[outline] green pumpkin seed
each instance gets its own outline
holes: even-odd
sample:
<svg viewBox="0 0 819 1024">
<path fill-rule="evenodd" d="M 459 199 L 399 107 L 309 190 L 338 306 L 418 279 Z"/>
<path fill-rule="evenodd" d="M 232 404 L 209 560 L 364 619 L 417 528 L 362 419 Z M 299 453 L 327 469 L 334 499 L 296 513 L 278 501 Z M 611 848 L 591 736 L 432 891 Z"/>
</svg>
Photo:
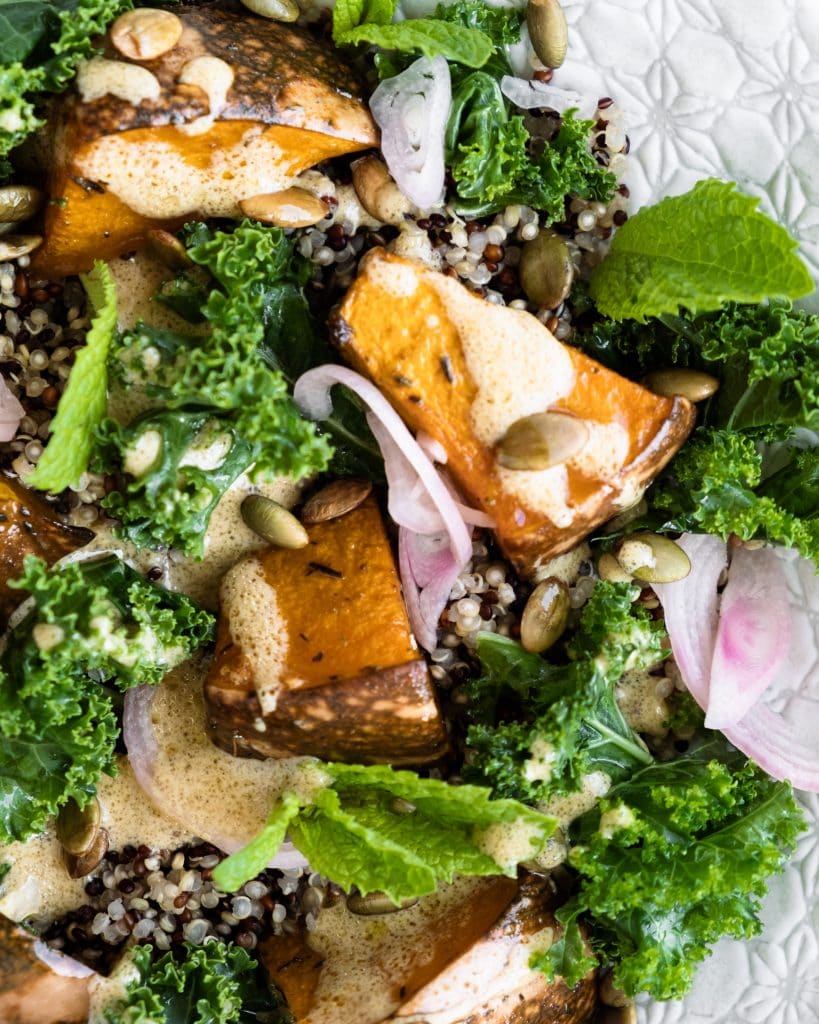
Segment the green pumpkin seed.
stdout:
<svg viewBox="0 0 819 1024">
<path fill-rule="evenodd" d="M 109 836 L 107 830 L 99 828 L 91 845 L 86 851 L 78 855 L 72 854 L 64 850 L 63 857 L 70 878 L 82 878 L 88 875 L 97 867 L 108 852 L 109 844 Z"/>
<path fill-rule="evenodd" d="M 527 23 L 531 42 L 537 56 L 547 68 L 557 68 L 564 62 L 568 46 L 568 27 L 564 12 L 558 0 L 529 0 L 527 8 Z"/>
<path fill-rule="evenodd" d="M 563 463 L 582 450 L 589 438 L 589 429 L 585 421 L 565 413 L 549 411 L 524 417 L 512 424 L 497 446 L 497 458 L 502 467 L 520 471 L 538 471 Z"/>
<path fill-rule="evenodd" d="M 96 839 L 100 823 L 100 807 L 98 801 L 94 799 L 82 809 L 72 797 L 59 810 L 56 825 L 56 835 L 65 853 L 80 856 L 90 849 Z"/>
<path fill-rule="evenodd" d="M 174 271 L 182 271 L 194 265 L 183 243 L 172 233 L 162 229 L 151 229 L 146 234 L 146 239 L 151 250 L 164 265 Z"/>
<path fill-rule="evenodd" d="M 295 22 L 299 16 L 300 12 L 298 4 L 293 0 L 241 0 L 242 4 L 250 11 L 268 19 L 283 22 Z"/>
<path fill-rule="evenodd" d="M 706 400 L 716 393 L 719 388 L 719 383 L 718 379 L 704 372 L 685 368 L 656 371 L 647 375 L 642 382 L 644 386 L 656 394 L 670 398 L 681 396 L 694 403 Z"/>
<path fill-rule="evenodd" d="M 0 188 L 0 221 L 16 223 L 22 222 L 31 218 L 39 211 L 43 202 L 43 193 L 37 188 L 19 185 L 9 185 Z"/>
<path fill-rule="evenodd" d="M 548 230 L 543 230 L 532 240 L 525 243 L 522 249 L 519 267 L 519 277 L 523 289 L 530 301 L 542 307 L 554 309 L 565 299 L 571 289 L 574 275 L 574 267 L 568 247 L 564 238 Z"/>
<path fill-rule="evenodd" d="M 358 507 L 363 503 L 372 491 L 372 482 L 364 480 L 347 479 L 332 482 L 311 496 L 305 503 L 302 509 L 302 519 L 304 523 L 313 524 L 328 521 L 344 515 Z"/>
<path fill-rule="evenodd" d="M 522 646 L 529 652 L 539 653 L 548 649 L 558 640 L 566 628 L 570 606 L 568 587 L 563 581 L 551 576 L 538 584 L 528 600 L 521 619 L 520 636 Z"/>
<path fill-rule="evenodd" d="M 0 237 L 0 260 L 14 260 L 30 253 L 41 245 L 43 240 L 41 236 L 33 235 L 24 235 L 8 234 Z"/>
<path fill-rule="evenodd" d="M 602 580 L 610 582 L 632 582 L 632 576 L 626 572 L 613 554 L 606 552 L 600 556 L 597 565 L 598 574 Z"/>
<path fill-rule="evenodd" d="M 246 525 L 258 535 L 269 542 L 280 547 L 292 549 L 302 548 L 308 544 L 309 540 L 307 532 L 297 518 L 280 504 L 262 495 L 249 495 L 241 504 L 241 514 Z"/>
<path fill-rule="evenodd" d="M 394 913 L 410 908 L 418 903 L 418 899 L 406 899 L 396 906 L 383 892 L 375 891 L 366 894 L 352 893 L 347 896 L 347 907 L 351 913 L 360 916 L 375 916 Z"/>
<path fill-rule="evenodd" d="M 616 558 L 621 567 L 638 581 L 649 583 L 671 583 L 687 577 L 691 569 L 690 561 L 686 553 L 678 544 L 666 537 L 645 532 L 632 535 L 624 541 L 616 552 Z"/>
</svg>

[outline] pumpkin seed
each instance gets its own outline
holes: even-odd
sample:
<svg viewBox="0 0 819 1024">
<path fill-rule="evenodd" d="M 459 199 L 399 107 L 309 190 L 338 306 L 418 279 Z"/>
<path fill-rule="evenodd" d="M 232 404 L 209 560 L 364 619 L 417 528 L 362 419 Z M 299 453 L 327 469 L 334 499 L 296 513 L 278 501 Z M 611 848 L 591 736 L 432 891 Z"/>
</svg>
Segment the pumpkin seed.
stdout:
<svg viewBox="0 0 819 1024">
<path fill-rule="evenodd" d="M 30 253 L 42 244 L 43 238 L 38 235 L 21 235 L 9 234 L 0 238 L 0 260 L 14 260 Z"/>
<path fill-rule="evenodd" d="M 82 809 L 72 797 L 59 810 L 56 825 L 56 834 L 61 846 L 66 853 L 78 856 L 90 849 L 96 839 L 100 822 L 100 807 L 96 797 Z"/>
<path fill-rule="evenodd" d="M 261 194 L 241 200 L 239 204 L 244 214 L 253 219 L 283 228 L 299 228 L 311 226 L 324 219 L 329 212 L 329 208 L 320 198 L 305 190 L 297 187 L 291 187 L 280 192 Z"/>
<path fill-rule="evenodd" d="M 193 266 L 193 262 L 189 256 L 183 243 L 172 233 L 162 229 L 151 229 L 146 234 L 146 239 L 151 250 L 164 265 L 174 271 L 181 271 Z"/>
<path fill-rule="evenodd" d="M 397 906 L 382 892 L 376 891 L 365 894 L 356 892 L 347 895 L 347 907 L 351 913 L 360 916 L 374 916 L 395 913 L 418 904 L 418 898 L 402 900 Z"/>
<path fill-rule="evenodd" d="M 642 381 L 643 385 L 656 394 L 670 398 L 681 396 L 694 403 L 703 401 L 716 393 L 719 388 L 719 383 L 718 379 L 704 372 L 685 368 L 660 370 L 649 374 Z"/>
<path fill-rule="evenodd" d="M 320 523 L 340 517 L 360 506 L 372 491 L 372 482 L 364 480 L 344 479 L 328 484 L 309 498 L 302 508 L 302 521 L 309 524 Z"/>
<path fill-rule="evenodd" d="M 100 863 L 108 851 L 109 845 L 109 835 L 106 829 L 99 828 L 93 842 L 89 848 L 81 854 L 75 855 L 64 851 L 63 858 L 70 878 L 83 878 L 92 872 Z"/>
<path fill-rule="evenodd" d="M 610 582 L 632 582 L 632 577 L 621 565 L 615 556 L 609 552 L 601 554 L 597 564 L 597 568 L 598 574 L 602 580 Z"/>
<path fill-rule="evenodd" d="M 18 223 L 33 217 L 41 207 L 43 200 L 43 194 L 40 190 L 33 187 L 18 185 L 9 185 L 0 188 L 0 221 Z"/>
<path fill-rule="evenodd" d="M 551 577 L 538 584 L 532 593 L 526 605 L 521 619 L 520 638 L 523 648 L 533 653 L 539 653 L 548 649 L 559 639 L 566 627 L 570 606 L 568 588 L 564 581 Z"/>
<path fill-rule="evenodd" d="M 557 68 L 564 62 L 568 45 L 568 25 L 559 0 L 529 0 L 527 8 L 527 23 L 531 42 L 537 56 L 547 68 Z"/>
<path fill-rule="evenodd" d="M 678 544 L 666 537 L 646 532 L 633 535 L 623 541 L 616 553 L 616 558 L 621 567 L 628 573 L 641 582 L 654 583 L 670 583 L 683 579 L 690 573 L 691 567 L 690 560 L 685 552 Z"/>
<path fill-rule="evenodd" d="M 522 247 L 519 269 L 519 277 L 521 285 L 527 296 L 534 304 L 553 310 L 565 299 L 571 289 L 574 275 L 574 267 L 568 247 L 564 238 L 548 230 L 541 230 L 537 236 Z"/>
<path fill-rule="evenodd" d="M 505 468 L 522 471 L 533 471 L 542 470 L 564 462 L 578 453 L 589 440 L 589 428 L 585 421 L 565 413 L 548 411 L 521 418 L 512 424 L 497 446 L 497 461 Z"/>
<path fill-rule="evenodd" d="M 295 0 L 241 0 L 242 4 L 252 12 L 271 20 L 286 22 L 295 22 L 299 16 L 300 10 Z"/>
<path fill-rule="evenodd" d="M 352 183 L 357 196 L 366 212 L 379 221 L 399 227 L 404 221 L 405 215 L 411 211 L 412 204 L 402 192 L 391 176 L 384 162 L 374 155 L 370 155 L 354 162 L 352 166 Z"/>
<path fill-rule="evenodd" d="M 143 7 L 123 13 L 113 24 L 110 31 L 111 42 L 118 51 L 128 59 L 143 61 L 154 60 L 174 48 L 182 35 L 183 27 L 181 20 L 172 12 L 148 7 Z"/>
<path fill-rule="evenodd" d="M 295 516 L 275 501 L 261 495 L 249 495 L 241 504 L 241 514 L 246 525 L 258 535 L 271 543 L 283 548 L 296 549 L 306 546 L 309 540 L 306 530 Z"/>
</svg>

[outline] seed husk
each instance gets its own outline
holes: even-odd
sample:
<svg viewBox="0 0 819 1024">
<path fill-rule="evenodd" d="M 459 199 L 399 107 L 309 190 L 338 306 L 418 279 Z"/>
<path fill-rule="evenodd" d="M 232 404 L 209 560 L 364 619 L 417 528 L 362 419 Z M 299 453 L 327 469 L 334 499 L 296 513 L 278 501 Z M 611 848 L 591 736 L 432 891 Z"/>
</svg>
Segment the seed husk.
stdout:
<svg viewBox="0 0 819 1024">
<path fill-rule="evenodd" d="M 564 62 L 568 46 L 568 25 L 559 0 L 529 0 L 527 7 L 527 23 L 531 42 L 537 56 L 547 68 L 557 68 Z"/>
<path fill-rule="evenodd" d="M 655 371 L 647 375 L 642 382 L 644 386 L 656 394 L 671 398 L 677 396 L 681 396 L 694 403 L 703 401 L 715 394 L 719 388 L 719 380 L 708 373 L 692 369 L 680 368 Z"/>
<path fill-rule="evenodd" d="M 365 894 L 356 892 L 347 895 L 347 907 L 351 913 L 361 916 L 374 916 L 395 913 L 413 906 L 418 903 L 418 899 L 406 899 L 396 906 L 383 892 L 375 891 Z"/>
<path fill-rule="evenodd" d="M 609 552 L 605 552 L 600 557 L 597 564 L 597 568 L 598 574 L 602 580 L 610 582 L 632 582 L 632 577 L 621 565 L 615 556 Z"/>
<path fill-rule="evenodd" d="M 303 548 L 309 541 L 307 532 L 297 518 L 280 504 L 262 495 L 249 495 L 241 504 L 241 514 L 246 525 L 258 535 L 276 546 L 292 549 Z"/>
<path fill-rule="evenodd" d="M 320 523 L 340 517 L 360 506 L 373 490 L 371 481 L 352 479 L 344 479 L 330 483 L 311 496 L 305 503 L 302 509 L 302 521 L 309 524 Z"/>
<path fill-rule="evenodd" d="M 519 269 L 520 284 L 530 301 L 548 309 L 554 309 L 562 303 L 571 290 L 574 274 L 574 267 L 568 247 L 563 237 L 549 230 L 542 230 L 533 240 L 526 242 L 522 248 Z"/>
<path fill-rule="evenodd" d="M 126 12 L 116 19 L 111 28 L 110 33 L 111 42 L 122 55 L 131 60 L 146 61 L 156 59 L 174 48 L 182 35 L 183 25 L 179 18 L 171 12 L 153 8 L 144 7 Z"/>
<path fill-rule="evenodd" d="M 12 223 L 18 223 L 33 217 L 41 207 L 43 200 L 43 193 L 38 189 L 33 187 L 20 185 L 9 185 L 0 188 L 0 221 Z"/>
<path fill-rule="evenodd" d="M 100 823 L 100 807 L 96 797 L 82 809 L 72 797 L 59 810 L 56 825 L 56 835 L 64 851 L 69 854 L 77 856 L 84 854 L 95 842 Z"/>
<path fill-rule="evenodd" d="M 63 859 L 70 878 L 83 878 L 92 872 L 100 863 L 107 853 L 109 848 L 109 835 L 106 829 L 99 828 L 91 845 L 83 854 L 75 855 L 63 850 Z"/>
<path fill-rule="evenodd" d="M 649 583 L 671 583 L 687 577 L 691 569 L 691 564 L 686 552 L 677 544 L 665 536 L 645 532 L 632 535 L 624 540 L 616 552 L 616 558 L 621 567 L 638 581 Z"/>
<path fill-rule="evenodd" d="M 391 176 L 384 162 L 373 154 L 355 161 L 352 165 L 352 181 L 357 197 L 368 214 L 381 222 L 396 225 L 403 223 L 405 215 L 411 210 L 411 204 Z"/>
<path fill-rule="evenodd" d="M 502 467 L 520 471 L 538 471 L 563 463 L 582 450 L 589 438 L 589 428 L 585 421 L 565 413 L 548 411 L 524 417 L 514 422 L 497 445 L 497 459 Z"/>
<path fill-rule="evenodd" d="M 0 260 L 13 260 L 29 254 L 41 245 L 43 240 L 42 236 L 36 235 L 22 235 L 8 234 L 0 238 Z"/>
<path fill-rule="evenodd" d="M 283 22 L 295 22 L 299 16 L 300 10 L 295 0 L 241 0 L 242 4 L 250 11 L 268 19 Z"/>
<path fill-rule="evenodd" d="M 324 219 L 329 211 L 328 207 L 320 198 L 305 190 L 294 186 L 279 192 L 262 194 L 241 200 L 239 204 L 244 214 L 253 219 L 283 228 L 299 228 L 311 226 Z"/>
<path fill-rule="evenodd" d="M 548 649 L 560 638 L 567 625 L 570 603 L 567 584 L 555 577 L 550 577 L 539 583 L 532 593 L 526 605 L 521 619 L 520 636 L 522 647 L 533 653 L 539 653 Z"/>
</svg>

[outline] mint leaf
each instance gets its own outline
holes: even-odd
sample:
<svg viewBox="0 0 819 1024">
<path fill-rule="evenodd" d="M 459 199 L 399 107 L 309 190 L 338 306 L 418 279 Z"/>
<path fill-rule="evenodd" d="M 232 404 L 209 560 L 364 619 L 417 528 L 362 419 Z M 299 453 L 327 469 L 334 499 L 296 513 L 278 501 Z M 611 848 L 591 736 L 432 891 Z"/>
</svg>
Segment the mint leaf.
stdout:
<svg viewBox="0 0 819 1024">
<path fill-rule="evenodd" d="M 264 871 L 271 858 L 271 850 L 276 851 L 282 844 L 288 827 L 300 810 L 302 803 L 298 796 L 287 791 L 275 805 L 263 830 L 238 853 L 221 862 L 214 870 L 213 879 L 216 886 L 223 891 L 237 891 L 247 879 L 252 878 Z"/>
<path fill-rule="evenodd" d="M 76 483 L 88 466 L 93 440 L 93 432 L 105 415 L 107 399 L 107 358 L 117 324 L 116 288 L 107 265 L 95 260 L 94 269 L 82 279 L 95 314 L 88 332 L 85 345 L 78 354 L 51 428 L 49 443 L 32 473 L 26 478 L 26 483 L 39 489 L 57 493 Z"/>
<path fill-rule="evenodd" d="M 757 302 L 773 294 L 796 299 L 814 288 L 809 272 L 796 253 L 797 244 L 785 229 L 757 210 L 758 200 L 735 191 L 734 185 L 707 178 L 685 195 L 667 198 L 656 205 L 640 211 L 617 231 L 606 259 L 591 273 L 590 294 L 603 314 L 617 320 L 631 318 L 642 322 L 646 317 L 678 312 L 681 307 L 699 313 L 717 310 L 724 302 Z"/>
<path fill-rule="evenodd" d="M 338 44 L 367 43 L 388 50 L 403 52 L 417 52 L 429 58 L 440 56 L 472 68 L 480 68 L 492 57 L 494 49 L 491 39 L 480 30 L 427 18 L 402 21 L 397 24 L 382 24 L 366 23 L 333 36 Z"/>
<path fill-rule="evenodd" d="M 397 5 L 397 0 L 337 0 L 333 9 L 333 39 L 337 44 L 343 42 L 341 38 L 344 34 L 362 23 L 388 24 L 392 21 Z"/>
</svg>

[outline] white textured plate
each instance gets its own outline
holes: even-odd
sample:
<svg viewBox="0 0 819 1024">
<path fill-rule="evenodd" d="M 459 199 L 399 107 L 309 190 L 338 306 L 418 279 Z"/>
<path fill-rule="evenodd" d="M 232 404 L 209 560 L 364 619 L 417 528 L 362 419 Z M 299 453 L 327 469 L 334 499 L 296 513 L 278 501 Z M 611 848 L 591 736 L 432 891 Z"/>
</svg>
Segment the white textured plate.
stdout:
<svg viewBox="0 0 819 1024">
<path fill-rule="evenodd" d="M 743 191 L 761 197 L 761 207 L 794 234 L 815 279 L 819 282 L 819 0 L 564 0 L 570 31 L 569 55 L 554 84 L 596 96 L 611 96 L 625 112 L 624 124 L 632 143 L 626 180 L 634 207 L 688 190 L 697 180 L 709 176 L 736 181 Z M 639 1011 L 640 1024 L 819 1024 L 819 796 L 802 796 L 810 826 L 787 870 L 773 881 L 763 909 L 764 933 L 750 943 L 724 941 L 700 968 L 694 990 L 681 1002 L 661 1004 L 642 1000 Z M 814 292 L 807 304 L 819 310 L 819 292 Z"/>
<path fill-rule="evenodd" d="M 610 95 L 625 111 L 624 122 L 632 143 L 626 179 L 636 206 L 688 190 L 697 180 L 710 176 L 736 181 L 743 191 L 760 197 L 762 209 L 788 228 L 800 242 L 802 254 L 819 283 L 819 0 L 563 0 L 571 31 L 567 61 L 555 76 L 555 84 L 598 96 Z M 819 310 L 819 292 L 815 291 L 807 304 Z"/>
</svg>

